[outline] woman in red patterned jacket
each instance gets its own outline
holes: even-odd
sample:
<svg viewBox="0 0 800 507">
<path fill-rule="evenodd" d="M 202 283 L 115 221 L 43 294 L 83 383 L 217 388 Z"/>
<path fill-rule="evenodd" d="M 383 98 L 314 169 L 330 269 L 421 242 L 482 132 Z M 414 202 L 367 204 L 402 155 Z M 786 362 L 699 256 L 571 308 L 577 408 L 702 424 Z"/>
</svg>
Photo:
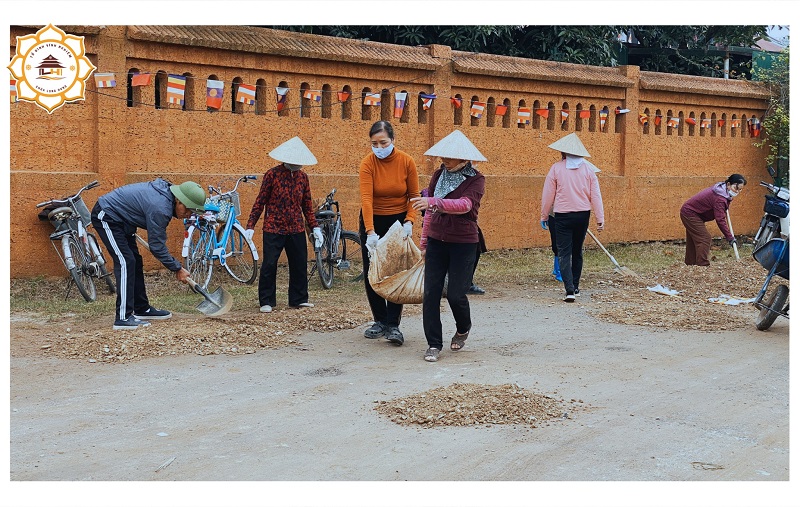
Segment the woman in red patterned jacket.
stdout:
<svg viewBox="0 0 800 507">
<path fill-rule="evenodd" d="M 276 285 L 277 263 L 282 251 L 286 251 L 289 269 L 288 303 L 291 308 L 307 308 L 315 306 L 308 302 L 307 251 L 305 220 L 312 228 L 316 244 L 320 246 L 323 240 L 321 231 L 315 219 L 308 176 L 301 168 L 305 165 L 317 164 L 317 159 L 299 137 L 294 137 L 271 151 L 268 156 L 282 163 L 268 170 L 264 175 L 261 187 L 253 206 L 246 227 L 246 234 L 250 240 L 260 216 L 264 211 L 263 232 L 263 261 L 260 272 L 258 291 L 261 312 L 268 313 L 276 306 Z"/>
</svg>

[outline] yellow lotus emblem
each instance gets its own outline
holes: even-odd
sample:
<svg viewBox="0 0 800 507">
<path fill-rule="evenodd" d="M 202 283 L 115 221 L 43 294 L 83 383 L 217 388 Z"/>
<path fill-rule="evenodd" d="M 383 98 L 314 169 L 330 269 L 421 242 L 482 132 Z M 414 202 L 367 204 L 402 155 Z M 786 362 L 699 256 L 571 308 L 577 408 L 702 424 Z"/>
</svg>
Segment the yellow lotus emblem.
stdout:
<svg viewBox="0 0 800 507">
<path fill-rule="evenodd" d="M 19 100 L 34 102 L 50 113 L 67 103 L 85 99 L 85 82 L 96 68 L 85 56 L 84 37 L 69 35 L 54 25 L 50 24 L 32 35 L 17 37 L 16 54 L 7 67 L 16 80 L 17 96 Z"/>
</svg>

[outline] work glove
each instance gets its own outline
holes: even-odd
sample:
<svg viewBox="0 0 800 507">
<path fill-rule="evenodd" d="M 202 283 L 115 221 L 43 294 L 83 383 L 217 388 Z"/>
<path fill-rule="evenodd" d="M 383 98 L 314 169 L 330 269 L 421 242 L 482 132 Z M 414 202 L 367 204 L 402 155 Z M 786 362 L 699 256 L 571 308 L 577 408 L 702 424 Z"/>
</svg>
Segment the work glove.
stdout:
<svg viewBox="0 0 800 507">
<path fill-rule="evenodd" d="M 366 245 L 368 248 L 372 249 L 376 248 L 380 237 L 376 233 L 372 233 L 367 236 Z"/>
<path fill-rule="evenodd" d="M 410 237 L 412 234 L 413 227 L 413 223 L 409 221 L 408 221 L 403 224 L 403 228 L 405 236 L 406 237 Z"/>
<path fill-rule="evenodd" d="M 315 249 L 318 249 L 322 246 L 323 242 L 323 237 L 322 232 L 320 227 L 316 227 L 312 229 L 312 233 L 315 239 L 314 243 L 315 247 Z"/>
<path fill-rule="evenodd" d="M 731 246 L 732 247 L 737 246 L 737 242 L 735 238 L 729 241 L 729 243 Z"/>
<path fill-rule="evenodd" d="M 254 234 L 254 230 L 252 229 L 246 229 L 244 234 L 245 238 L 249 241 L 253 241 L 252 240 Z"/>
<path fill-rule="evenodd" d="M 548 222 L 547 220 L 543 220 L 541 221 L 540 222 L 541 228 L 544 230 L 548 230 Z"/>
</svg>

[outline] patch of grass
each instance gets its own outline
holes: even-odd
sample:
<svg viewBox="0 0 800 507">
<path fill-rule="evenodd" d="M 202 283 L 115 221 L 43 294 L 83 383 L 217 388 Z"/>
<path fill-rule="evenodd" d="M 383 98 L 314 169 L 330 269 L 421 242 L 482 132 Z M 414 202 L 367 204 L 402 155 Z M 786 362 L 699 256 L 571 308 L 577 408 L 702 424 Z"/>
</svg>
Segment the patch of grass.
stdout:
<svg viewBox="0 0 800 507">
<path fill-rule="evenodd" d="M 65 300 L 67 277 L 11 279 L 10 312 L 29 312 L 56 319 L 62 315 L 71 314 L 85 318 L 114 315 L 115 296 L 108 294 L 104 284 L 98 284 L 98 299 L 91 303 L 85 302 L 73 286 L 70 296 Z M 475 279 L 479 285 L 517 285 L 552 279 L 553 255 L 549 247 L 513 250 L 494 250 L 481 255 Z M 650 242 L 646 243 L 606 245 L 619 264 L 641 274 L 652 273 L 683 261 L 685 245 L 681 242 Z M 175 280 L 174 275 L 167 272 L 146 273 L 146 282 L 149 299 L 154 306 L 178 312 L 193 313 L 203 298 Z M 318 277 L 315 273 L 309 280 L 309 300 L 317 304 L 324 302 L 344 307 L 367 306 L 363 281 L 347 282 L 335 276 L 333 288 L 327 290 L 322 287 Z M 216 272 L 208 288 L 212 291 L 221 285 L 233 296 L 237 309 L 258 308 L 257 280 L 251 285 L 239 284 L 221 270 Z M 614 266 L 610 260 L 589 238 L 586 243 L 583 272 L 586 276 L 613 274 Z M 288 268 L 282 264 L 278 269 L 277 282 L 277 305 L 285 305 L 288 282 Z M 712 255 L 721 260 L 735 257 L 733 251 L 723 240 L 712 244 Z M 742 245 L 739 250 L 741 258 L 750 258 L 753 248 L 749 245 Z"/>
</svg>

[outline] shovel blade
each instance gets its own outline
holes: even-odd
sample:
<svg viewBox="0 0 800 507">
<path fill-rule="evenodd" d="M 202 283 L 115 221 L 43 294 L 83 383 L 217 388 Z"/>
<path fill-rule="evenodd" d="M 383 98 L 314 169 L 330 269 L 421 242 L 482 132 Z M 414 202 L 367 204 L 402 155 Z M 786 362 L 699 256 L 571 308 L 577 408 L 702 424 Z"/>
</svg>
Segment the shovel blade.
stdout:
<svg viewBox="0 0 800 507">
<path fill-rule="evenodd" d="M 212 317 L 217 317 L 226 313 L 231 309 L 233 302 L 233 297 L 222 287 L 220 287 L 211 293 L 208 293 L 206 298 L 197 306 L 197 310 L 207 316 Z"/>
</svg>

